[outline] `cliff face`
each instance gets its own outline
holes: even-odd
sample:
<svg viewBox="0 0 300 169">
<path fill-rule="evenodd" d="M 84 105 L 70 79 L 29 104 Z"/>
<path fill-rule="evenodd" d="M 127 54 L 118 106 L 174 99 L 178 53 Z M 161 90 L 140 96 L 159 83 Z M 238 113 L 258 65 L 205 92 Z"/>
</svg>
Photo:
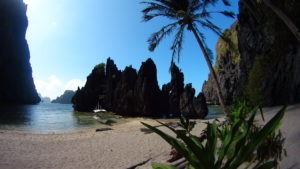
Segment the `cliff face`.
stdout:
<svg viewBox="0 0 300 169">
<path fill-rule="evenodd" d="M 232 25 L 230 29 L 225 30 L 223 34 L 229 38 L 233 44 L 231 47 L 225 42 L 221 39 L 219 39 L 216 45 L 216 50 L 217 58 L 215 67 L 214 67 L 220 79 L 220 85 L 226 104 L 230 104 L 233 100 L 233 99 L 238 93 L 237 89 L 240 85 L 239 83 L 243 77 L 240 71 L 240 54 L 237 47 L 238 43 L 238 39 L 237 34 L 239 27 L 237 22 Z M 218 104 L 218 98 L 216 93 L 214 89 L 214 85 L 213 80 L 210 75 L 208 80 L 203 83 L 202 91 L 206 98 L 208 103 L 213 104 Z"/>
<path fill-rule="evenodd" d="M 26 13 L 27 7 L 21 0 L 1 0 L 0 3 L 0 76 L 1 80 L 0 85 L 0 104 L 33 104 L 37 103 L 41 100 L 38 95 L 33 82 L 31 66 L 29 62 L 30 57 L 29 50 L 27 42 L 25 38 L 26 31 L 28 24 Z"/>
<path fill-rule="evenodd" d="M 201 97 L 194 98 L 195 91 L 190 84 L 184 89 L 184 75 L 176 65 L 172 66 L 171 73 L 172 78 L 171 82 L 163 86 L 163 90 L 160 91 L 157 80 L 157 73 L 156 66 L 153 61 L 149 59 L 142 63 L 139 72 L 131 67 L 126 67 L 124 71 L 119 71 L 112 59 L 108 58 L 106 64 L 100 64 L 95 67 L 92 72 L 87 78 L 87 82 L 83 88 L 77 90 L 72 100 L 74 109 L 78 111 L 91 111 L 98 105 L 107 110 L 114 112 L 123 116 L 149 116 L 154 117 L 171 116 L 178 116 L 182 113 L 193 118 L 204 118 L 208 112 L 205 98 Z"/>
<path fill-rule="evenodd" d="M 239 7 L 238 23 L 235 23 L 228 32 L 232 34 L 236 34 L 238 50 L 227 47 L 220 49 L 220 44 L 224 43 L 220 39 L 217 45 L 218 52 L 216 66 L 216 70 L 220 77 L 221 86 L 224 93 L 227 105 L 232 103 L 237 96 L 242 96 L 247 98 L 251 102 L 255 104 L 262 103 L 266 106 L 270 106 L 284 104 L 291 104 L 300 102 L 300 45 L 284 23 L 267 7 L 263 3 L 259 3 L 255 0 L 240 0 Z M 292 19 L 298 28 L 300 27 L 300 14 L 298 10 L 300 6 L 300 2 L 292 0 L 281 1 L 277 0 L 272 2 Z M 202 89 L 208 101 L 218 102 L 216 95 L 211 84 L 211 77 L 204 85 Z"/>
</svg>

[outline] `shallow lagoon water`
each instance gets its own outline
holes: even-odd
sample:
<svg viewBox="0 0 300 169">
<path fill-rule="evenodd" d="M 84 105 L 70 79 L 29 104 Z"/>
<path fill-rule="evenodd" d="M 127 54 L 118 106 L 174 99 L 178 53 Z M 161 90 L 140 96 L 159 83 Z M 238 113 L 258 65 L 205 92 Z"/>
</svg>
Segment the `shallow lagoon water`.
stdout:
<svg viewBox="0 0 300 169">
<path fill-rule="evenodd" d="M 72 104 L 61 104 L 45 103 L 41 103 L 37 105 L 27 105 L 17 106 L 13 105 L 7 106 L 0 106 L 0 129 L 26 130 L 32 131 L 43 132 L 55 132 L 72 130 L 84 128 L 100 124 L 93 119 L 91 113 L 77 113 L 73 112 Z"/>
<path fill-rule="evenodd" d="M 36 105 L 11 106 L 0 106 L 0 129 L 13 130 L 24 130 L 29 131 L 46 133 L 53 132 L 63 132 L 75 130 L 85 128 L 102 125 L 92 117 L 92 113 L 83 113 L 73 112 L 72 104 L 61 104 L 45 103 L 41 103 Z M 222 116 L 220 113 L 220 106 L 209 106 L 209 113 L 206 119 L 216 118 Z"/>
</svg>

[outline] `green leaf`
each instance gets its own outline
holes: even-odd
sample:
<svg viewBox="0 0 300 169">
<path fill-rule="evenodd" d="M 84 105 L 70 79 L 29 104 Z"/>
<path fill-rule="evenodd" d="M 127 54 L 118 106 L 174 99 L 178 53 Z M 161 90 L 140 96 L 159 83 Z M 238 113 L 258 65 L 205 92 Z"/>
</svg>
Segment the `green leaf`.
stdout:
<svg viewBox="0 0 300 169">
<path fill-rule="evenodd" d="M 186 158 L 191 164 L 196 166 L 201 165 L 198 163 L 200 163 L 193 152 L 192 152 L 190 148 L 189 148 L 184 144 L 178 140 L 174 138 L 167 134 L 166 134 L 160 130 L 152 126 L 145 123 L 141 122 L 142 124 L 151 130 L 159 135 L 174 148 Z M 173 131 L 177 134 L 179 134 L 175 132 L 177 131 L 173 129 L 171 130 Z M 162 123 L 160 123 L 166 126 L 171 129 L 170 127 Z M 180 134 L 177 136 L 181 136 Z"/>
<path fill-rule="evenodd" d="M 207 129 L 207 135 L 206 150 L 208 158 L 209 168 L 213 168 L 214 166 L 215 158 L 217 143 L 217 126 L 215 122 L 215 120 L 212 124 L 208 124 Z"/>
<path fill-rule="evenodd" d="M 232 131 L 228 131 L 228 129 L 226 128 L 222 129 L 225 130 L 225 137 L 223 141 L 222 142 L 222 143 L 221 147 L 219 151 L 218 158 L 216 165 L 218 167 L 220 167 L 222 164 L 222 162 L 225 156 L 226 155 L 229 148 L 232 142 L 232 140 L 234 133 Z"/>
<path fill-rule="evenodd" d="M 159 163 L 154 163 L 156 162 L 152 163 L 152 168 L 155 169 L 178 169 L 175 167 L 170 165 Z"/>
<path fill-rule="evenodd" d="M 177 144 L 182 144 L 184 148 L 185 153 L 181 153 L 181 151 L 184 151 L 180 149 L 183 147 L 179 146 L 175 146 L 164 138 L 164 137 L 155 131 L 159 129 L 154 128 L 154 130 L 151 129 L 153 128 L 148 128 L 150 129 L 161 136 L 164 139 L 170 144 L 178 151 L 194 166 L 198 166 L 199 169 L 204 168 L 202 169 L 208 168 L 205 166 L 209 166 L 208 161 L 208 157 L 206 154 L 206 152 L 203 146 L 197 137 L 191 135 L 188 137 L 185 133 L 180 130 L 178 131 L 161 122 L 157 121 L 159 123 L 166 127 L 172 131 L 176 134 L 177 138 L 181 139 L 186 145 L 186 146 L 180 142 L 179 141 L 175 139 L 173 142 L 177 141 L 178 142 L 180 143 Z M 144 123 L 143 123 L 141 124 L 148 125 Z"/>
<path fill-rule="evenodd" d="M 283 117 L 285 112 L 286 106 L 284 106 L 266 125 L 262 128 L 252 140 L 250 140 L 248 144 L 243 147 L 242 148 L 234 161 L 234 162 L 229 169 L 234 169 L 241 165 L 254 150 L 263 143 L 264 139 L 270 134 L 272 133 L 278 128 L 281 121 Z M 251 121 L 251 117 L 249 121 L 249 122 Z"/>
</svg>

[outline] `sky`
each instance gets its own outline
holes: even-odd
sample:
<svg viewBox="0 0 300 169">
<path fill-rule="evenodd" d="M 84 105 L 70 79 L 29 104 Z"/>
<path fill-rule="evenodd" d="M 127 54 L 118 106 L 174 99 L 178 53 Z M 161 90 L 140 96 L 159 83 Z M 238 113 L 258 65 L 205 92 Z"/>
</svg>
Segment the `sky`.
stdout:
<svg viewBox="0 0 300 169">
<path fill-rule="evenodd" d="M 140 4 L 141 0 L 31 0 L 23 0 L 28 5 L 27 14 L 29 23 L 26 35 L 30 51 L 31 56 L 30 60 L 33 71 L 33 76 L 37 91 L 44 97 L 49 97 L 53 99 L 62 94 L 66 90 L 75 90 L 79 87 L 84 86 L 87 77 L 91 72 L 95 65 L 106 61 L 108 57 L 112 58 L 119 69 L 123 71 L 126 66 L 132 65 L 133 68 L 138 69 L 143 61 L 149 58 L 153 59 L 157 67 L 158 82 L 160 86 L 170 81 L 171 77 L 169 69 L 172 54 L 170 48 L 173 37 L 166 38 L 154 52 L 149 52 L 147 40 L 151 34 L 170 22 L 168 19 L 158 19 L 148 22 L 142 22 L 142 15 L 141 11 L 146 5 Z M 184 74 L 185 85 L 191 82 L 197 93 L 201 91 L 203 82 L 207 80 L 209 71 L 201 52 L 192 33 L 186 31 L 180 60 L 177 64 Z M 223 29 L 230 27 L 234 20 L 218 15 L 213 15 L 212 21 Z M 214 51 L 217 40 L 217 36 L 208 30 L 201 28 L 200 30 L 205 33 L 207 45 Z M 230 9 L 237 13 L 238 5 L 238 0 L 231 0 L 232 6 Z M 215 7 L 223 9 L 221 4 Z"/>
</svg>

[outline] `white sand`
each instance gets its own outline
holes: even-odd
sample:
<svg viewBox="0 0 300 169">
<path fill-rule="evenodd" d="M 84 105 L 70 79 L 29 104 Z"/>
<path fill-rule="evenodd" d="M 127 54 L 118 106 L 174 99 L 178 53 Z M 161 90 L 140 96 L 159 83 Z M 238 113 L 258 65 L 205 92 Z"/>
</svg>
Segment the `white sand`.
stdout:
<svg viewBox="0 0 300 169">
<path fill-rule="evenodd" d="M 153 125 L 157 124 L 154 120 L 138 118 L 129 120 L 126 123 L 113 126 L 113 130 L 100 132 L 95 132 L 95 128 L 91 129 L 86 129 L 74 132 L 55 134 L 43 134 L 31 133 L 23 131 L 10 131 L 0 130 L 0 169 L 80 169 L 120 169 L 127 168 L 146 160 L 151 159 L 148 163 L 138 168 L 150 168 L 151 161 L 161 162 L 165 161 L 169 158 L 170 146 L 155 134 L 145 134 L 139 130 L 144 127 L 139 122 L 143 121 Z M 282 129 L 287 139 L 285 145 L 289 156 L 282 161 L 282 169 L 300 169 L 300 158 L 296 152 L 300 152 L 300 125 L 298 121 L 300 118 L 300 105 L 289 106 L 289 108 L 282 125 Z M 269 119 L 279 107 L 275 108 L 268 108 L 266 114 Z M 199 133 L 204 125 L 201 124 L 197 126 L 195 133 Z"/>
<path fill-rule="evenodd" d="M 286 138 L 285 144 L 285 148 L 287 151 L 287 157 L 283 158 L 281 162 L 281 168 L 284 169 L 300 169 L 300 155 L 297 153 L 300 153 L 300 104 L 296 104 L 298 105 L 292 105 L 288 106 L 287 110 L 280 128 Z M 281 107 L 276 107 L 272 108 L 268 108 L 264 109 L 266 120 L 269 120 L 273 115 L 279 111 Z"/>
</svg>

